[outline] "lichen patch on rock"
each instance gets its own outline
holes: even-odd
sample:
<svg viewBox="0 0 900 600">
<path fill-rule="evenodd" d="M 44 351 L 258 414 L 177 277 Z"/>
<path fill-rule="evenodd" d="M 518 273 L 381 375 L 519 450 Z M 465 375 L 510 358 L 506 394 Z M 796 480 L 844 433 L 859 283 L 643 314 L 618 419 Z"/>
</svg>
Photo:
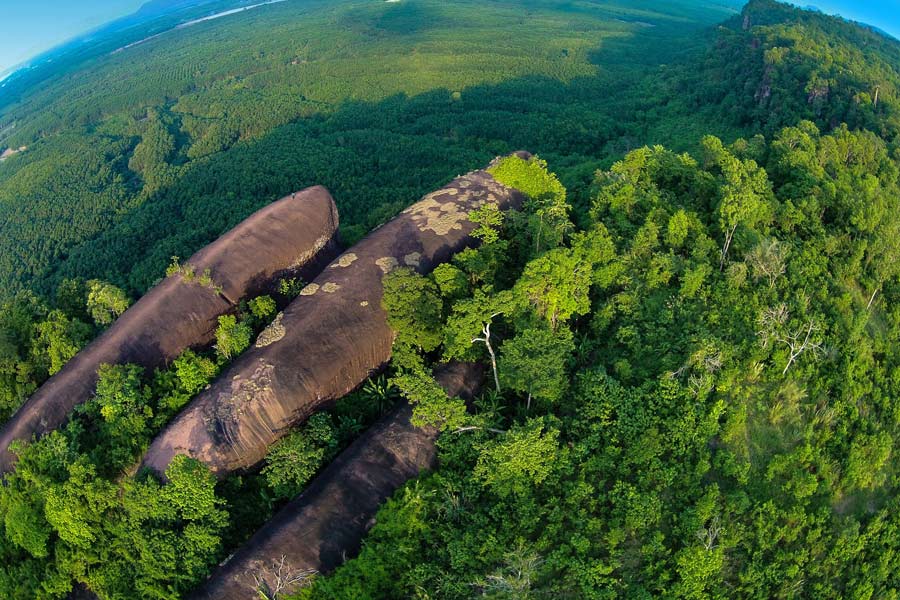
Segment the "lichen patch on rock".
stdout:
<svg viewBox="0 0 900 600">
<path fill-rule="evenodd" d="M 282 323 L 283 313 L 279 312 L 277 316 L 269 326 L 264 329 L 257 339 L 255 346 L 257 348 L 262 348 L 270 345 L 282 339 L 285 335 L 286 331 Z"/>
<path fill-rule="evenodd" d="M 407 266 L 414 267 L 419 267 L 421 258 L 421 253 L 417 252 L 413 252 L 404 256 L 404 262 Z"/>
<path fill-rule="evenodd" d="M 456 200 L 442 203 L 435 200 L 435 195 L 429 195 L 422 201 L 413 206 L 410 210 L 413 215 L 413 221 L 417 224 L 420 231 L 432 230 L 438 235 L 443 236 L 454 230 L 462 230 L 462 224 L 467 218 L 466 212 L 462 211 L 458 201 L 465 201 L 466 193 Z"/>
<path fill-rule="evenodd" d="M 359 258 L 355 253 L 347 253 L 340 256 L 336 262 L 331 266 L 332 269 L 337 268 L 345 268 L 349 266 Z"/>
<path fill-rule="evenodd" d="M 236 426 L 240 423 L 242 414 L 255 402 L 263 401 L 272 394 L 272 386 L 275 366 L 261 360 L 259 365 L 249 377 L 236 377 L 232 380 L 230 389 L 219 394 L 205 418 L 207 428 L 215 435 L 222 435 L 227 443 L 233 447 L 240 443 L 237 437 Z"/>
<path fill-rule="evenodd" d="M 381 269 L 383 273 L 387 274 L 395 269 L 400 265 L 398 261 L 395 257 L 389 256 L 385 256 L 387 257 L 382 257 L 376 260 L 375 263 Z"/>
<path fill-rule="evenodd" d="M 300 295 L 303 296 L 311 296 L 316 294 L 320 288 L 319 284 L 314 283 L 310 283 L 301 290 Z"/>
<path fill-rule="evenodd" d="M 323 292 L 328 293 L 334 293 L 340 289 L 340 285 L 333 282 L 327 282 L 321 288 Z"/>
</svg>

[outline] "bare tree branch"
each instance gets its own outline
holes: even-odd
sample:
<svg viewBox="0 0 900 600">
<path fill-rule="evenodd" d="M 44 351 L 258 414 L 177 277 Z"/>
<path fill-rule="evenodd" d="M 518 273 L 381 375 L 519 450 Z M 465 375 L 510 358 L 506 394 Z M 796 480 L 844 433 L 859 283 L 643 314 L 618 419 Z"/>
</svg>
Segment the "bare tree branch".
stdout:
<svg viewBox="0 0 900 600">
<path fill-rule="evenodd" d="M 785 344 L 789 351 L 789 358 L 781 374 L 785 375 L 795 361 L 804 353 L 809 353 L 815 356 L 821 355 L 823 351 L 823 344 L 813 338 L 813 334 L 821 330 L 811 319 L 803 326 L 793 330 L 784 330 L 790 314 L 785 304 L 781 304 L 777 306 L 765 309 L 758 320 L 762 328 L 758 333 L 765 349 L 771 343 Z"/>
<path fill-rule="evenodd" d="M 866 310 L 869 311 L 874 301 L 876 296 L 880 290 L 879 288 L 876 288 L 873 292 L 867 305 Z"/>
<path fill-rule="evenodd" d="M 706 550 L 711 551 L 716 547 L 716 541 L 720 534 L 724 533 L 724 529 L 720 524 L 720 520 L 718 514 L 712 518 L 707 526 L 701 528 L 696 532 L 696 536 L 701 542 Z"/>
<path fill-rule="evenodd" d="M 507 431 L 477 426 L 467 426 L 465 427 L 461 427 L 453 431 L 452 433 L 460 433 L 469 431 L 482 430 L 488 431 L 493 433 L 502 434 L 508 433 Z"/>
<path fill-rule="evenodd" d="M 491 360 L 494 379 L 497 393 L 501 393 L 497 365 L 497 361 L 495 353 L 491 343 L 491 337 L 490 328 L 492 319 L 502 313 L 494 313 L 483 326 L 482 332 L 483 337 L 472 338 L 471 343 L 481 342 L 485 344 L 489 353 Z"/>
<path fill-rule="evenodd" d="M 266 600 L 277 600 L 282 594 L 294 590 L 289 589 L 303 584 L 316 574 L 317 570 L 306 570 L 292 569 L 286 561 L 286 556 L 282 555 L 280 559 L 272 562 L 271 569 L 271 583 L 264 569 L 259 572 L 252 574 L 255 585 L 255 589 L 260 596 Z"/>
</svg>

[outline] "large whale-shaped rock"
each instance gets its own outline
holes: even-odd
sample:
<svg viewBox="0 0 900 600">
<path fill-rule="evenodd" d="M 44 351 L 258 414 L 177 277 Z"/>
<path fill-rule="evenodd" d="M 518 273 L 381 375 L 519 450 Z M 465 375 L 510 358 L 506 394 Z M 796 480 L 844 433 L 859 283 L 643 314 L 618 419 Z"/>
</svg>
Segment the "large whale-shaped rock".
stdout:
<svg viewBox="0 0 900 600">
<path fill-rule="evenodd" d="M 245 600 L 258 597 L 260 585 L 275 591 L 280 576 L 284 594 L 293 593 L 302 581 L 286 582 L 296 574 L 313 572 L 328 573 L 358 552 L 362 539 L 371 526 L 378 508 L 403 484 L 435 464 L 437 431 L 431 428 L 417 428 L 410 423 L 411 407 L 404 403 L 385 416 L 335 459 L 306 489 L 252 536 L 250 540 L 222 565 L 192 597 L 197 600 Z M 452 363 L 437 370 L 436 379 L 449 395 L 469 399 L 476 393 L 483 376 L 482 367 L 469 363 Z"/>
<path fill-rule="evenodd" d="M 337 239 L 338 215 L 333 199 L 325 187 L 317 186 L 291 195 L 261 209 L 190 258 L 183 266 L 195 274 L 191 281 L 180 272 L 170 276 L 154 287 L 117 319 L 113 325 L 66 364 L 63 369 L 48 379 L 0 430 L 0 473 L 11 471 L 16 458 L 7 449 L 14 440 L 28 440 L 63 425 L 74 407 L 90 398 L 95 390 L 98 368 L 103 364 L 136 363 L 148 369 L 161 367 L 188 348 L 208 345 L 213 341 L 218 317 L 234 310 L 241 300 L 267 291 L 278 276 L 294 273 L 310 279 L 339 252 Z M 211 281 L 204 286 L 199 280 L 207 269 Z"/>
<path fill-rule="evenodd" d="M 425 273 L 476 241 L 470 235 L 476 225 L 468 220 L 468 212 L 490 202 L 503 209 L 518 207 L 524 198 L 522 193 L 498 183 L 485 169 L 459 177 L 440 190 L 431 193 L 344 253 L 320 274 L 243 355 L 164 429 L 151 445 L 143 463 L 161 474 L 176 455 L 184 454 L 204 462 L 219 476 L 257 464 L 265 455 L 268 447 L 288 432 L 290 428 L 361 384 L 372 372 L 384 366 L 390 358 L 394 336 L 381 305 L 383 276 L 401 264 Z"/>
</svg>

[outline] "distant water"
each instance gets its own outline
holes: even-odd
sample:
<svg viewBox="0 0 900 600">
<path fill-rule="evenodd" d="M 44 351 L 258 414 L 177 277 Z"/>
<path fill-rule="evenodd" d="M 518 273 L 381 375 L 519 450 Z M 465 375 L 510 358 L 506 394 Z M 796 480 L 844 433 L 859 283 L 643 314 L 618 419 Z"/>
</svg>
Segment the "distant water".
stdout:
<svg viewBox="0 0 900 600">
<path fill-rule="evenodd" d="M 177 26 L 176 29 L 184 28 L 202 22 L 212 20 L 233 14 L 243 12 L 261 6 L 283 2 L 287 0 L 271 0 L 244 7 L 242 7 L 225 11 L 205 17 L 183 23 Z"/>
<path fill-rule="evenodd" d="M 112 53 L 114 54 L 141 44 L 164 35 L 171 31 L 186 28 L 193 25 L 253 9 L 262 6 L 284 2 L 288 0 L 268 0 L 268 1 L 244 7 L 232 9 L 204 17 L 182 23 L 171 30 L 165 31 L 132 43 L 117 49 Z"/>
</svg>

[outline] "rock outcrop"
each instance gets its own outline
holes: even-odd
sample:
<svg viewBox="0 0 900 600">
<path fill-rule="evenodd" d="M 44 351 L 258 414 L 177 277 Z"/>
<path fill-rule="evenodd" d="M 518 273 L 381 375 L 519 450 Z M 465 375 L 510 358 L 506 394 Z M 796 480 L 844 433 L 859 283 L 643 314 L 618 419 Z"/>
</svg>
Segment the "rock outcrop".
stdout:
<svg viewBox="0 0 900 600">
<path fill-rule="evenodd" d="M 174 456 L 182 453 L 204 462 L 219 476 L 255 465 L 263 458 L 268 447 L 298 423 L 360 385 L 373 372 L 389 361 L 394 336 L 381 305 L 383 275 L 402 264 L 425 274 L 460 250 L 476 243 L 470 235 L 475 226 L 467 217 L 470 211 L 490 202 L 505 210 L 519 206 L 524 195 L 497 182 L 487 171 L 479 170 L 458 178 L 443 188 L 432 193 L 377 230 L 330 264 L 276 320 L 257 342 L 199 396 L 153 441 L 143 463 L 162 474 Z"/>
<path fill-rule="evenodd" d="M 233 311 L 240 300 L 267 292 L 277 277 L 295 273 L 307 279 L 315 276 L 339 251 L 336 236 L 338 224 L 337 209 L 328 191 L 320 186 L 307 189 L 277 201 L 256 212 L 213 243 L 202 249 L 182 265 L 182 271 L 168 277 L 152 289 L 122 315 L 110 328 L 84 349 L 43 385 L 0 430 L 0 473 L 9 472 L 16 458 L 7 449 L 12 441 L 39 436 L 64 424 L 73 408 L 89 399 L 94 392 L 100 364 L 136 363 L 148 369 L 161 367 L 188 348 L 208 345 L 213 341 L 218 317 Z"/>
<path fill-rule="evenodd" d="M 289 581 L 302 573 L 327 573 L 355 555 L 379 508 L 401 485 L 435 464 L 435 430 L 417 428 L 410 423 L 411 408 L 404 402 L 365 433 L 325 469 L 303 492 L 253 535 L 251 539 L 217 570 L 192 598 L 199 600 L 245 600 L 259 597 L 260 587 L 271 592 L 280 587 L 282 593 L 293 593 L 302 581 Z M 469 399 L 475 394 L 483 376 L 481 367 L 473 364 L 453 363 L 437 371 L 436 378 L 449 395 Z"/>
</svg>

